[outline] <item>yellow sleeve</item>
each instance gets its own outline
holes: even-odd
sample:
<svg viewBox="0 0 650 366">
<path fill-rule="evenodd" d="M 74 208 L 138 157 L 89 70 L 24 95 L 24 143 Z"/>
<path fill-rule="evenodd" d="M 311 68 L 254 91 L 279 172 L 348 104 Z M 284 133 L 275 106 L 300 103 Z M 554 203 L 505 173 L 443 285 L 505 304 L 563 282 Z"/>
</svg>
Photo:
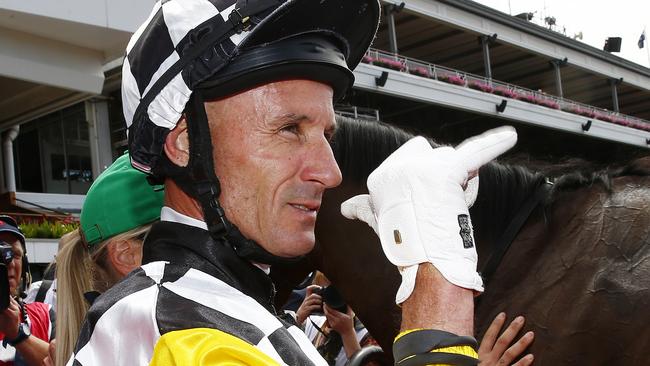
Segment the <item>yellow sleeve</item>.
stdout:
<svg viewBox="0 0 650 366">
<path fill-rule="evenodd" d="M 478 356 L 477 352 L 473 347 L 466 345 L 458 345 L 454 346 L 441 347 L 433 349 L 428 352 L 433 353 L 447 354 L 463 356 L 475 359 L 478 364 Z M 394 342 L 397 342 L 399 339 L 408 334 L 424 330 L 425 329 L 412 329 L 410 330 L 402 331 L 396 336 Z M 454 366 L 453 364 L 441 363 L 437 363 L 433 364 L 428 364 L 425 366 Z M 400 362 L 405 361 L 412 357 L 416 357 L 413 355 L 408 357 L 407 357 L 402 360 L 397 360 Z"/>
<path fill-rule="evenodd" d="M 276 361 L 254 346 L 245 341 L 227 333 L 215 329 L 201 328 L 195 328 L 170 332 L 162 336 L 156 344 L 150 366 L 183 366 L 187 365 L 204 366 L 212 365 L 229 366 L 256 365 L 279 365 Z"/>
</svg>

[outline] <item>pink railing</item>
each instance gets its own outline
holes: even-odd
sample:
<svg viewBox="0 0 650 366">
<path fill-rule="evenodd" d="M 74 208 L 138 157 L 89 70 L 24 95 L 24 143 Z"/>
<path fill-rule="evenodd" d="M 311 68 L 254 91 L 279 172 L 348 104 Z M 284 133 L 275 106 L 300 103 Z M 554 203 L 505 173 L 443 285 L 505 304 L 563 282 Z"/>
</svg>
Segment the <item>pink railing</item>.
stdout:
<svg viewBox="0 0 650 366">
<path fill-rule="evenodd" d="M 603 109 L 547 94 L 540 91 L 536 91 L 452 69 L 373 49 L 369 49 L 361 62 L 390 69 L 473 89 L 546 107 L 607 122 L 613 123 L 645 131 L 650 131 L 650 122 L 642 119 Z"/>
</svg>

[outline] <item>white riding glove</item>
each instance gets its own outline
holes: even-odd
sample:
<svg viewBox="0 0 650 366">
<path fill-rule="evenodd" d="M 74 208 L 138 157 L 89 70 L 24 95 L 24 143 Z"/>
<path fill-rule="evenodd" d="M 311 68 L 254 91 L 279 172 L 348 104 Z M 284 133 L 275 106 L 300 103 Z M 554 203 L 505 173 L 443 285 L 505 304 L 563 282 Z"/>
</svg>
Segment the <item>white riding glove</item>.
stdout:
<svg viewBox="0 0 650 366">
<path fill-rule="evenodd" d="M 409 297 L 414 288 L 418 264 L 428 262 L 432 263 L 449 282 L 461 287 L 481 292 L 483 288 L 482 280 L 476 271 L 477 256 L 468 209 L 476 198 L 478 182 L 475 178 L 468 182 L 469 173 L 475 173 L 483 165 L 509 149 L 516 143 L 517 135 L 512 126 L 492 130 L 465 141 L 455 149 L 451 147 L 432 148 L 426 139 L 419 137 L 411 139 L 392 154 L 369 176 L 367 183 L 370 194 L 356 196 L 342 203 L 340 212 L 349 219 L 360 219 L 370 225 L 378 235 L 387 258 L 398 267 L 402 276 L 402 283 L 396 297 L 396 303 L 401 303 Z M 462 190 L 467 184 L 468 190 Z"/>
</svg>

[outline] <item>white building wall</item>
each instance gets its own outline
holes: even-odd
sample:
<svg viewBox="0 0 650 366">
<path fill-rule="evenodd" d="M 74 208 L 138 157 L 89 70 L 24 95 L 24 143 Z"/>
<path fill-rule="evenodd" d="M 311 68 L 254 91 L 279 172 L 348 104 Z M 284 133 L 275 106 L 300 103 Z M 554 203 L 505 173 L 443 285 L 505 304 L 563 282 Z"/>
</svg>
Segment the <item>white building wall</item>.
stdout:
<svg viewBox="0 0 650 366">
<path fill-rule="evenodd" d="M 151 10 L 155 1 L 151 0 L 0 0 L 0 8 L 9 11 L 41 16 L 64 21 L 84 24 L 129 32 L 134 32 L 140 24 L 144 21 Z"/>
<path fill-rule="evenodd" d="M 0 0 L 0 76 L 78 91 L 99 94 L 102 90 L 104 79 L 102 66 L 123 54 L 129 37 L 148 16 L 153 6 L 153 0 Z"/>
<path fill-rule="evenodd" d="M 0 75 L 41 84 L 48 85 L 85 92 L 100 93 L 103 85 L 104 77 L 101 71 L 104 56 L 101 51 L 84 48 L 18 31 L 0 28 Z"/>
</svg>

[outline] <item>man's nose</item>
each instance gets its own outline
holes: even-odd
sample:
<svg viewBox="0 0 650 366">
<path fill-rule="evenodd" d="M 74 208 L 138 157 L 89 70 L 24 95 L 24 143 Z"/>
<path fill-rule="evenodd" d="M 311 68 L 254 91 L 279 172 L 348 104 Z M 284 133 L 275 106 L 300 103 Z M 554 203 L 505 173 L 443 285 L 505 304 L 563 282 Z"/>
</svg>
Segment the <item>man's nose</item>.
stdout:
<svg viewBox="0 0 650 366">
<path fill-rule="evenodd" d="M 303 180 L 316 181 L 325 186 L 325 188 L 330 188 L 338 186 L 342 180 L 342 175 L 338 165 L 335 159 L 330 145 L 326 138 L 324 137 L 317 142 L 308 150 L 307 164 L 303 170 L 302 177 Z"/>
</svg>

